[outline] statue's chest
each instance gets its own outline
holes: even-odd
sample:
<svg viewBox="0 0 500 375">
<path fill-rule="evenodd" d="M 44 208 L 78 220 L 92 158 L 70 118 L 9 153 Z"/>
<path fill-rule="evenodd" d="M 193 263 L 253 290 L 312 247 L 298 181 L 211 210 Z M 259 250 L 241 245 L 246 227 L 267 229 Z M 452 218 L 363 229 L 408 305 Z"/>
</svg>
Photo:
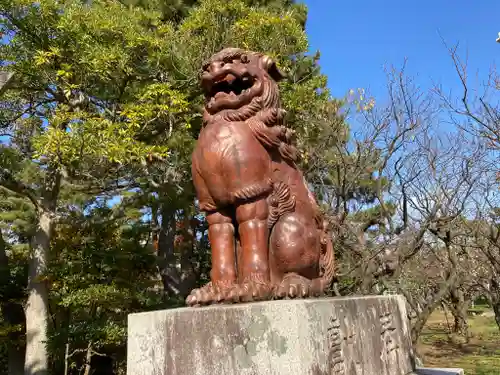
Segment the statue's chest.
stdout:
<svg viewBox="0 0 500 375">
<path fill-rule="evenodd" d="M 223 121 L 211 124 L 204 128 L 199 137 L 197 147 L 205 152 L 218 153 L 226 153 L 229 149 L 241 152 L 249 151 L 254 148 L 255 138 L 246 124 L 242 122 L 221 122 Z"/>
</svg>

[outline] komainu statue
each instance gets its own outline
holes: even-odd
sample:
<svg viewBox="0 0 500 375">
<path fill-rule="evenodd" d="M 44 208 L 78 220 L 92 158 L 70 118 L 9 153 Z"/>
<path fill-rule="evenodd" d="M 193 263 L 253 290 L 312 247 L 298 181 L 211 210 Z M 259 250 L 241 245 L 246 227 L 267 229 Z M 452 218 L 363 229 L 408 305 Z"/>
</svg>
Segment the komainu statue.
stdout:
<svg viewBox="0 0 500 375">
<path fill-rule="evenodd" d="M 205 212 L 209 227 L 208 232 L 212 255 L 211 282 L 201 288 L 193 290 L 185 302 L 190 306 L 284 298 L 303 298 L 321 294 L 334 278 L 334 255 L 332 242 L 326 222 L 297 165 L 298 152 L 293 143 L 294 133 L 284 125 L 285 110 L 281 109 L 277 82 L 283 77 L 274 61 L 266 55 L 234 48 L 227 48 L 214 55 L 204 64 L 201 81 L 206 97 L 203 119 L 204 124 L 192 156 L 192 174 L 201 210 Z"/>
</svg>

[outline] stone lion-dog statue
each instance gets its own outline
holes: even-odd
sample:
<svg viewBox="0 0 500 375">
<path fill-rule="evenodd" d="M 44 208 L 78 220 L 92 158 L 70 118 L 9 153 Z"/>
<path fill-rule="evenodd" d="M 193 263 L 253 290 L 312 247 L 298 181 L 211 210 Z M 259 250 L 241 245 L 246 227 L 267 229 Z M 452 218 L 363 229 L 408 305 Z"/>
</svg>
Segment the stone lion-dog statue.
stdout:
<svg viewBox="0 0 500 375">
<path fill-rule="evenodd" d="M 203 116 L 203 125 L 192 158 L 192 175 L 200 207 L 206 214 L 211 252 L 211 280 L 207 285 L 193 290 L 186 300 L 187 305 L 196 306 L 220 303 L 230 303 L 289 298 L 302 298 L 321 295 L 331 283 L 335 272 L 333 244 L 327 224 L 297 165 L 298 152 L 294 144 L 294 132 L 284 125 L 285 111 L 280 108 L 280 98 L 277 82 L 284 78 L 274 61 L 267 55 L 234 48 L 227 48 L 212 56 L 203 66 L 201 83 L 206 99 Z"/>
</svg>

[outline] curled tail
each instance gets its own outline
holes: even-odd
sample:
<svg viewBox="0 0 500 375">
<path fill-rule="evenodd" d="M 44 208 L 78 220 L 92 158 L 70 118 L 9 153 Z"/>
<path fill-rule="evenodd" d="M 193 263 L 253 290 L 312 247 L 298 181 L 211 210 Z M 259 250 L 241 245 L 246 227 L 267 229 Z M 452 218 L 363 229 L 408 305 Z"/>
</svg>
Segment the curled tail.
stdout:
<svg viewBox="0 0 500 375">
<path fill-rule="evenodd" d="M 320 256 L 320 278 L 313 280 L 313 282 L 318 290 L 325 291 L 331 284 L 335 277 L 336 270 L 335 257 L 332 237 L 332 233 L 329 229 L 328 221 L 324 219 L 323 215 L 320 211 L 319 207 L 314 196 L 310 190 L 304 177 L 303 181 L 308 193 L 309 199 L 316 213 L 315 220 L 319 230 L 321 245 L 322 246 Z"/>
<path fill-rule="evenodd" d="M 344 213 L 339 216 L 331 223 L 335 227 L 333 231 L 329 230 L 328 221 L 324 220 L 323 221 L 321 236 L 322 251 L 320 257 L 320 277 L 321 283 L 324 287 L 324 290 L 329 287 L 336 278 L 336 266 L 335 257 L 332 234 L 338 238 L 341 233 L 341 226 L 347 214 Z"/>
<path fill-rule="evenodd" d="M 330 232 L 328 231 L 325 223 L 320 231 L 321 231 L 321 243 L 320 266 L 320 274 L 318 278 L 311 280 L 311 290 L 313 295 L 320 295 L 326 292 L 331 285 L 335 277 L 335 259 L 333 243 Z"/>
<path fill-rule="evenodd" d="M 335 277 L 335 257 L 333 243 L 330 233 L 323 229 L 322 238 L 322 251 L 320 257 L 320 276 L 325 289 L 326 288 L 329 287 L 333 281 Z"/>
</svg>

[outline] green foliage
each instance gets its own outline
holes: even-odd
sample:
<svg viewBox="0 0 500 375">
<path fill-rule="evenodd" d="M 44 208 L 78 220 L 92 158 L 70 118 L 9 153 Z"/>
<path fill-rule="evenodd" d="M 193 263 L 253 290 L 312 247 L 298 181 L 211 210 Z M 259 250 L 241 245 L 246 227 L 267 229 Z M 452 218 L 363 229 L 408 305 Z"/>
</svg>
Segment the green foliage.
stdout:
<svg viewBox="0 0 500 375">
<path fill-rule="evenodd" d="M 150 245 L 144 245 L 148 235 L 148 227 L 138 219 L 124 214 L 119 206 L 109 210 L 104 201 L 87 212 L 74 212 L 66 217 L 60 224 L 52 246 L 53 258 L 47 279 L 51 282 L 51 302 L 58 313 L 55 322 L 50 345 L 55 355 L 62 356 L 62 350 L 67 342 L 73 349 L 86 347 L 91 342 L 93 350 L 106 353 L 114 347 L 123 347 L 126 343 L 126 318 L 129 313 L 157 307 L 162 300 L 161 296 L 155 288 L 155 259 Z"/>
<path fill-rule="evenodd" d="M 49 123 L 44 131 L 33 139 L 34 158 L 73 166 L 76 161 L 87 158 L 103 158 L 113 162 L 124 163 L 132 159 L 140 159 L 152 154 L 164 156 L 168 150 L 160 145 L 147 145 L 137 139 L 140 132 L 147 130 L 150 123 L 165 121 L 167 116 L 175 116 L 186 110 L 187 104 L 184 96 L 166 83 L 158 83 L 147 80 L 158 64 L 168 42 L 165 26 L 159 31 L 153 26 L 159 22 L 157 13 L 137 8 L 126 7 L 118 2 L 93 2 L 91 6 L 78 1 L 64 1 L 62 11 L 58 2 L 45 1 L 36 6 L 25 3 L 12 3 L 10 12 L 23 14 L 20 18 L 6 23 L 4 32 L 14 33 L 12 40 L 0 50 L 2 60 L 15 62 L 9 66 L 22 78 L 24 86 L 48 91 L 40 94 L 47 97 L 43 100 L 53 104 L 38 115 Z M 34 37 L 27 29 L 40 31 Z M 117 106 L 116 99 L 123 102 L 123 106 Z M 134 85 L 126 86 L 129 81 L 135 81 Z"/>
</svg>

